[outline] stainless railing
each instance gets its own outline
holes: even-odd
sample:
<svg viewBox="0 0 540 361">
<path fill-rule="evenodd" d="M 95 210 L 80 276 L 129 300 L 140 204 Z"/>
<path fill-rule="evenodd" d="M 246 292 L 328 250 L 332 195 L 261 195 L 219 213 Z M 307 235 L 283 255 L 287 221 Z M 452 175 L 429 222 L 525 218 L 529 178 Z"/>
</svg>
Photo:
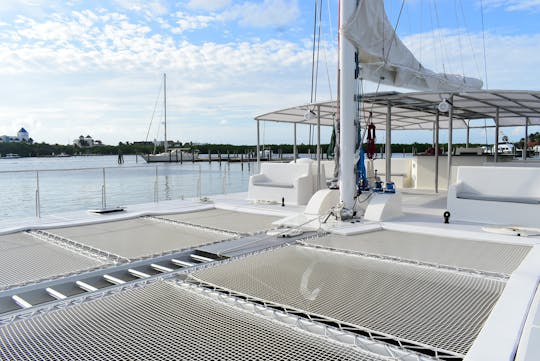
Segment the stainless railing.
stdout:
<svg viewBox="0 0 540 361">
<path fill-rule="evenodd" d="M 256 171 L 253 165 L 226 163 L 220 165 L 203 163 L 177 165 L 135 165 L 127 167 L 104 167 L 0 171 L 0 198 L 3 204 L 0 208 L 0 217 L 24 217 L 33 214 L 38 218 L 48 214 L 89 209 L 101 206 L 102 210 L 111 206 L 152 202 L 157 203 L 163 200 L 180 199 L 196 197 L 247 191 L 249 176 Z"/>
</svg>

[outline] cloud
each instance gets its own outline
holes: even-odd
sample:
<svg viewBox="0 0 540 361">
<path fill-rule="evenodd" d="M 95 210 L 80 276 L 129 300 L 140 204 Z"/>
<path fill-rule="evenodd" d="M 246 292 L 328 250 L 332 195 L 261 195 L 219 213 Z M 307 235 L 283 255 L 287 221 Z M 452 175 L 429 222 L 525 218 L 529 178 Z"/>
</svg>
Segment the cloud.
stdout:
<svg viewBox="0 0 540 361">
<path fill-rule="evenodd" d="M 177 39 L 173 29 L 154 33 L 151 23 L 130 18 L 124 13 L 99 9 L 50 14 L 45 20 L 20 16 L 4 27 L 0 40 L 0 96 L 3 100 L 0 110 L 0 124 L 10 124 L 5 133 L 10 134 L 21 126 L 28 126 L 32 137 L 37 141 L 67 143 L 82 133 L 88 133 L 108 144 L 116 144 L 120 141 L 144 140 L 146 134 L 162 72 L 168 72 L 168 98 L 169 136 L 174 139 L 234 143 L 254 142 L 253 116 L 276 107 L 305 102 L 309 86 L 306 82 L 310 73 L 311 47 L 289 41 L 252 39 L 248 41 L 223 43 L 211 42 L 196 43 Z M 207 25 L 213 18 L 195 18 L 181 13 L 183 31 Z M 221 124 L 220 132 L 208 132 L 208 124 Z M 155 20 L 153 24 L 159 26 L 159 21 Z"/>
<path fill-rule="evenodd" d="M 193 15 L 189 15 L 183 12 L 177 12 L 175 15 L 176 20 L 175 22 L 177 26 L 170 28 L 173 33 L 179 34 L 189 30 L 193 30 L 206 28 L 212 22 L 217 19 L 213 16 Z"/>
<path fill-rule="evenodd" d="M 484 0 L 484 4 L 486 7 L 503 8 L 508 11 L 527 11 L 525 10 L 540 11 L 540 0 Z"/>
<path fill-rule="evenodd" d="M 210 1 L 206 0 L 190 0 L 187 5 L 190 9 L 196 10 L 215 11 L 223 8 L 230 5 L 231 1 L 232 0 L 214 0 Z"/>
<path fill-rule="evenodd" d="M 311 42 L 294 40 L 250 37 L 246 40 L 225 42 L 216 37 L 205 41 L 188 37 L 189 31 L 221 24 L 225 15 L 217 13 L 201 16 L 194 15 L 187 10 L 149 19 L 134 15 L 127 11 L 99 9 L 70 10 L 49 13 L 45 18 L 26 15 L 4 20 L 0 37 L 0 119 L 1 133 L 13 134 L 22 126 L 27 127 L 35 141 L 67 143 L 81 134 L 90 134 L 108 144 L 116 144 L 120 141 L 144 140 L 159 88 L 161 74 L 166 71 L 168 78 L 168 133 L 172 140 L 232 143 L 254 143 L 256 138 L 253 117 L 272 110 L 305 103 L 309 100 L 311 69 Z M 540 34 L 503 36 L 487 31 L 486 36 L 490 88 L 522 88 L 538 89 L 540 74 L 535 62 L 540 56 Z M 437 33 L 418 34 L 403 39 L 426 66 L 436 71 L 443 71 L 442 58 L 447 71 L 475 76 L 483 76 L 482 35 L 461 30 L 442 29 Z M 246 2 L 224 10 L 230 19 L 245 25 L 260 19 L 262 26 L 279 26 L 295 20 L 298 1 L 268 0 L 257 4 Z M 278 143 L 292 141 L 292 129 L 287 126 L 272 126 L 267 124 L 264 141 Z M 320 68 L 319 99 L 329 99 L 327 78 Z M 330 80 L 335 81 L 336 53 L 331 51 L 329 60 Z M 298 128 L 300 142 L 307 143 L 307 130 Z M 445 54 L 434 40 L 443 38 Z M 209 124 L 219 128 L 219 132 L 209 131 Z M 282 9 L 278 16 L 269 5 Z M 217 30 L 230 30 L 236 36 L 236 28 L 222 29 L 216 26 Z M 152 129 L 151 138 L 158 134 Z"/>
<path fill-rule="evenodd" d="M 168 9 L 166 3 L 162 0 L 151 0 L 153 1 L 145 0 L 114 0 L 112 1 L 122 8 L 127 10 L 136 12 L 140 12 L 144 14 L 148 17 L 152 17 L 166 14 Z"/>
<path fill-rule="evenodd" d="M 461 30 L 440 29 L 435 31 L 406 37 L 402 39 L 405 43 L 426 67 L 438 72 L 444 72 L 465 75 L 480 78 L 484 78 L 483 47 L 482 33 L 467 33 Z M 536 65 L 536 60 L 540 55 L 540 50 L 536 44 L 540 44 L 540 33 L 528 35 L 500 35 L 486 32 L 486 45 L 488 84 L 491 89 L 538 89 L 537 77 L 540 73 Z M 442 44 L 436 39 L 444 39 Z M 523 69 L 528 69 L 524 73 Z"/>
<path fill-rule="evenodd" d="M 300 15 L 299 5 L 297 0 L 264 0 L 262 3 L 248 2 L 233 6 L 229 9 L 225 10 L 222 15 L 225 20 L 237 20 L 240 25 L 248 27 L 279 27 L 289 25 L 297 19 Z"/>
</svg>

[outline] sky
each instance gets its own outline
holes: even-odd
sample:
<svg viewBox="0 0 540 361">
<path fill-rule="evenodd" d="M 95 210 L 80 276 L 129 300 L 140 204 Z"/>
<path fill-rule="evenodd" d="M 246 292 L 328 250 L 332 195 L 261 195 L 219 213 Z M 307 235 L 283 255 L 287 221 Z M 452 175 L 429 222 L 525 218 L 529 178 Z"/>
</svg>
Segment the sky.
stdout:
<svg viewBox="0 0 540 361">
<path fill-rule="evenodd" d="M 162 75 L 167 73 L 167 131 L 169 139 L 184 142 L 211 143 L 256 144 L 256 128 L 254 116 L 274 110 L 308 103 L 312 97 L 312 45 L 315 0 L 112 0 L 104 1 L 64 0 L 1 0 L 0 5 L 0 135 L 14 135 L 23 126 L 37 142 L 69 144 L 80 135 L 89 135 L 108 144 L 159 139 L 163 137 L 163 111 L 160 100 Z M 401 0 L 384 0 L 390 22 L 397 25 L 398 35 L 425 66 L 439 72 L 443 71 L 481 78 L 489 89 L 520 89 L 540 90 L 540 0 L 406 0 L 400 18 Z M 330 100 L 336 97 L 337 25 L 337 0 L 321 0 L 321 43 L 315 100 Z M 267 124 L 262 127 L 262 143 L 293 143 L 292 126 Z M 393 142 L 431 142 L 431 132 L 395 132 Z M 523 128 L 504 129 L 511 140 L 523 138 Z M 309 128 L 299 127 L 298 143 L 309 143 Z M 486 134 L 482 129 L 471 133 L 473 142 L 485 142 Z M 364 89 L 373 92 L 377 85 L 365 82 Z M 454 142 L 464 141 L 464 132 L 454 135 Z M 324 130 L 322 140 L 328 142 L 329 130 Z M 494 131 L 487 131 L 491 143 Z"/>
</svg>

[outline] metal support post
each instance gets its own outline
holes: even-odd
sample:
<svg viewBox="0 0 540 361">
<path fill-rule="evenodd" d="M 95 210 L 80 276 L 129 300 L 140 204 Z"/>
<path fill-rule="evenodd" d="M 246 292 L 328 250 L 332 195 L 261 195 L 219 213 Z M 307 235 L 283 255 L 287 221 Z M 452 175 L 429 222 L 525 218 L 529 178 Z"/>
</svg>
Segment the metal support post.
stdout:
<svg viewBox="0 0 540 361">
<path fill-rule="evenodd" d="M 448 116 L 449 118 L 448 131 L 448 141 L 447 162 L 448 160 L 447 169 L 447 190 L 449 189 L 451 184 L 452 178 L 452 166 L 453 144 L 453 95 L 449 98 L 450 106 L 449 112 Z"/>
<path fill-rule="evenodd" d="M 260 153 L 260 122 L 261 121 L 257 120 L 257 145 L 256 149 L 257 153 L 257 166 L 260 171 L 260 164 L 261 160 Z"/>
<path fill-rule="evenodd" d="M 320 181 L 321 175 L 321 126 L 320 109 L 320 105 L 317 105 L 317 189 L 318 191 L 321 187 Z"/>
<path fill-rule="evenodd" d="M 440 118 L 440 114 L 438 109 L 436 114 L 435 129 L 435 151 L 434 155 L 435 159 L 435 192 L 438 193 L 439 189 L 438 190 L 439 176 L 439 144 Z"/>
<path fill-rule="evenodd" d="M 297 143 L 297 123 L 294 123 L 294 138 L 293 153 L 293 157 L 295 163 L 296 161 L 298 156 Z"/>
<path fill-rule="evenodd" d="M 494 162 L 497 163 L 498 161 L 498 156 L 499 136 L 499 109 L 497 106 L 496 110 L 495 129 L 495 135 L 494 154 Z"/>
<path fill-rule="evenodd" d="M 385 182 L 391 182 L 391 159 L 392 155 L 391 142 L 391 113 L 392 107 L 389 101 L 387 105 L 386 128 L 386 134 L 385 155 L 386 159 Z"/>
<path fill-rule="evenodd" d="M 528 130 L 529 120 L 528 116 L 525 120 L 525 135 L 523 149 L 522 153 L 523 161 L 526 162 L 527 162 L 527 157 L 528 139 Z"/>
</svg>

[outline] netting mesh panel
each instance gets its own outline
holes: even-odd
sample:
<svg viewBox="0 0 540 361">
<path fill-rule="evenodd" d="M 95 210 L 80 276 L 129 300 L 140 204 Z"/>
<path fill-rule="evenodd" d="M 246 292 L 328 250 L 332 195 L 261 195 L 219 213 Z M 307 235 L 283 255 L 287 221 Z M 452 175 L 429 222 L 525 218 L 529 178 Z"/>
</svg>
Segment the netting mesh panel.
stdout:
<svg viewBox="0 0 540 361">
<path fill-rule="evenodd" d="M 326 247 L 385 255 L 426 262 L 485 271 L 509 274 L 515 270 L 530 250 L 529 246 L 514 245 L 490 242 L 466 240 L 446 237 L 390 231 L 385 230 L 350 236 L 330 235 L 318 238 L 310 239 L 307 243 Z"/>
<path fill-rule="evenodd" d="M 198 225 L 226 230 L 241 233 L 254 233 L 276 228 L 271 223 L 278 220 L 283 217 L 272 216 L 239 212 L 217 209 L 203 211 L 162 216 L 160 217 L 163 218 L 186 222 Z"/>
<path fill-rule="evenodd" d="M 167 360 L 362 360 L 366 361 L 379 359 L 362 353 L 357 349 L 307 334 L 221 303 L 165 282 L 123 292 L 97 300 L 13 323 L 0 329 L 0 359 L 25 360 L 64 359 L 74 360 Z"/>
<path fill-rule="evenodd" d="M 24 233 L 17 233 L 8 235 L 0 236 L 0 288 L 11 286 L 38 280 L 62 275 L 97 267 L 105 263 L 69 251 L 35 238 Z"/>
<path fill-rule="evenodd" d="M 177 225 L 156 222 L 141 218 L 130 220 L 104 223 L 75 227 L 61 228 L 50 230 L 49 232 L 125 257 L 130 258 L 135 258 L 178 249 L 184 249 L 225 239 L 231 237 L 219 233 Z"/>
<path fill-rule="evenodd" d="M 268 252 L 199 271 L 192 275 L 195 279 L 262 299 L 367 328 L 379 332 L 444 350 L 464 354 L 468 350 L 504 287 L 505 283 L 501 281 L 405 264 L 376 260 L 349 254 L 337 253 L 298 246 L 294 246 Z"/>
</svg>

